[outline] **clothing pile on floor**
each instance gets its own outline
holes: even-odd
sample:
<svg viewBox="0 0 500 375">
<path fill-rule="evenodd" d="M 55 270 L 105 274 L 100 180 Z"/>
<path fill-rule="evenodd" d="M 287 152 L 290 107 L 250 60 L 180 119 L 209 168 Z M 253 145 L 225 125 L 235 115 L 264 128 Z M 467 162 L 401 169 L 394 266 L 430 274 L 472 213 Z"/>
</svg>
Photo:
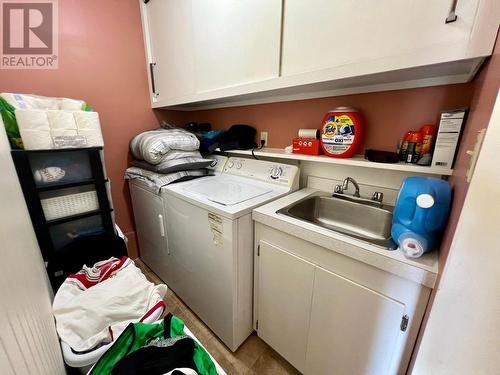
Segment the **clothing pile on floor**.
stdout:
<svg viewBox="0 0 500 375">
<path fill-rule="evenodd" d="M 202 157 L 199 151 L 200 143 L 196 135 L 183 129 L 163 123 L 160 129 L 148 131 L 142 133 L 133 138 L 130 144 L 131 153 L 135 159 L 131 163 L 132 167 L 127 169 L 125 175 L 125 179 L 140 179 L 150 186 L 156 188 L 159 193 L 161 187 L 172 183 L 209 175 L 211 171 L 206 168 L 213 163 L 213 159 L 206 159 Z"/>
<path fill-rule="evenodd" d="M 36 150 L 75 147 L 102 147 L 104 143 L 101 131 L 100 122 L 98 113 L 91 110 L 87 103 L 82 100 L 63 98 L 46 97 L 33 95 L 5 93 L 0 93 L 0 113 L 12 148 L 18 148 L 28 150 Z"/>
<path fill-rule="evenodd" d="M 167 290 L 167 286 L 163 284 L 155 285 L 147 280 L 145 276 L 132 260 L 127 257 L 121 259 L 113 258 L 99 262 L 90 267 L 84 266 L 78 273 L 69 275 L 56 293 L 53 303 L 53 311 L 56 321 L 56 326 L 60 339 L 65 342 L 76 352 L 86 352 L 110 343 L 119 336 L 129 324 L 140 321 L 159 309 L 165 309 L 163 299 Z"/>
<path fill-rule="evenodd" d="M 89 375 L 159 375 L 167 374 L 177 375 L 182 374 L 197 375 L 217 375 L 217 369 L 210 356 L 200 344 L 191 337 L 185 334 L 183 321 L 169 313 L 160 324 L 146 324 L 140 323 L 130 324 L 116 341 L 99 360 L 92 369 Z"/>
</svg>

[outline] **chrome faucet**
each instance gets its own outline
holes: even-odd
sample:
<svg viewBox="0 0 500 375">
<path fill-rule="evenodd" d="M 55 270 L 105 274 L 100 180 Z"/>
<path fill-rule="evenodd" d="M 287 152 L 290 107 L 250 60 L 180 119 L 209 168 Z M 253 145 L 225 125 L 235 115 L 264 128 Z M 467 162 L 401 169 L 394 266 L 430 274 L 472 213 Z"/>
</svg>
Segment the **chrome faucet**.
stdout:
<svg viewBox="0 0 500 375">
<path fill-rule="evenodd" d="M 359 186 L 356 181 L 352 178 L 348 177 L 344 179 L 342 186 L 340 185 L 336 185 L 334 191 L 335 193 L 339 194 L 343 194 L 345 190 L 348 190 L 349 184 L 349 182 L 351 182 L 355 189 L 353 196 L 358 198 L 360 197 L 359 190 Z"/>
<path fill-rule="evenodd" d="M 379 205 L 382 205 L 384 194 L 380 192 L 375 191 L 370 199 L 365 198 L 361 198 L 359 191 L 359 186 L 357 182 L 351 177 L 346 177 L 343 181 L 342 185 L 335 185 L 334 190 L 334 194 L 344 194 L 344 191 L 348 190 L 350 182 L 354 186 L 355 190 L 353 197 L 360 198 L 360 200 L 369 202 L 370 201 L 375 202 Z"/>
</svg>

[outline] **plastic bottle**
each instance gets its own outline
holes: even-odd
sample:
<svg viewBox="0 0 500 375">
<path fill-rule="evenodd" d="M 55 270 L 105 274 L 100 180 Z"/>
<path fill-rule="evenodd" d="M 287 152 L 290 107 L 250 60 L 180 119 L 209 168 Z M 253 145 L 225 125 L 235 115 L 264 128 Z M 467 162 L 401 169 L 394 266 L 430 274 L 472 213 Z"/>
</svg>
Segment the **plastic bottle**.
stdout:
<svg viewBox="0 0 500 375">
<path fill-rule="evenodd" d="M 437 132 L 437 127 L 431 124 L 426 124 L 419 130 L 422 135 L 422 141 L 421 154 L 417 164 L 424 165 L 430 165 L 432 160 L 432 153 L 435 140 Z"/>
<path fill-rule="evenodd" d="M 451 205 L 451 186 L 447 181 L 435 178 L 411 176 L 404 179 L 399 193 L 393 215 L 393 223 L 391 231 L 392 236 L 406 256 L 411 258 L 415 258 L 420 256 L 426 252 L 434 249 L 447 222 Z"/>
<path fill-rule="evenodd" d="M 401 142 L 399 149 L 400 160 L 402 161 L 406 161 L 407 157 L 408 142 L 411 134 L 414 131 L 408 131 L 402 139 Z"/>
<path fill-rule="evenodd" d="M 365 123 L 361 114 L 357 109 L 349 107 L 338 107 L 328 112 L 323 118 L 321 132 L 321 145 L 325 154 L 331 157 L 340 158 L 348 158 L 353 156 L 359 148 L 363 141 Z"/>
<path fill-rule="evenodd" d="M 408 140 L 406 155 L 406 163 L 416 163 L 420 158 L 423 138 L 421 133 L 418 131 L 411 131 Z"/>
</svg>

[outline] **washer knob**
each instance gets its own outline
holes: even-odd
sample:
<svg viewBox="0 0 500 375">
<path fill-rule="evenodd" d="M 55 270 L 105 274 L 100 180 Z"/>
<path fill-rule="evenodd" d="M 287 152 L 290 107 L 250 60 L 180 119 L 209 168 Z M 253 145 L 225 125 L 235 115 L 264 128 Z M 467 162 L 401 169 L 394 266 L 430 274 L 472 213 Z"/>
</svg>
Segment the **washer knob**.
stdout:
<svg viewBox="0 0 500 375">
<path fill-rule="evenodd" d="M 270 172 L 270 175 L 272 179 L 277 179 L 282 176 L 283 172 L 283 169 L 281 167 L 277 166 L 276 166 L 272 168 Z"/>
<path fill-rule="evenodd" d="M 230 161 L 228 164 L 228 168 L 232 168 L 234 166 L 234 162 Z"/>
<path fill-rule="evenodd" d="M 241 162 L 237 162 L 236 165 L 236 167 L 237 169 L 241 169 L 242 167 L 242 163 Z"/>
</svg>

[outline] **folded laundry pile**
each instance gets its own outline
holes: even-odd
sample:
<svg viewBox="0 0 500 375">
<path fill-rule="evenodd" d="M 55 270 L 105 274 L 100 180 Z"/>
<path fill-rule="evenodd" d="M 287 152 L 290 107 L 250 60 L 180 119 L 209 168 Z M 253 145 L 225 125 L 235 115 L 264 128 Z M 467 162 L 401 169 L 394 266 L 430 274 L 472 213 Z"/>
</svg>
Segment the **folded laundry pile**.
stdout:
<svg viewBox="0 0 500 375">
<path fill-rule="evenodd" d="M 217 368 L 210 356 L 198 342 L 186 334 L 183 321 L 169 313 L 162 322 L 155 324 L 146 324 L 140 323 L 130 324 L 116 341 L 99 360 L 88 375 L 129 375 L 146 374 L 150 375 L 175 374 L 186 374 L 217 375 Z"/>
<path fill-rule="evenodd" d="M 125 175 L 125 179 L 140 179 L 146 182 L 150 186 L 154 187 L 159 191 L 161 187 L 173 182 L 205 176 L 211 173 L 207 167 L 213 163 L 213 159 L 206 159 L 202 157 L 199 151 L 200 143 L 196 135 L 183 129 L 163 124 L 162 128 L 144 132 L 133 138 L 130 144 L 131 152 L 135 159 L 131 163 L 132 167 L 128 168 Z"/>
<path fill-rule="evenodd" d="M 66 98 L 55 98 L 31 95 L 3 93 L 0 96 L 0 111 L 7 134 L 13 148 L 22 148 L 29 150 L 47 149 L 73 147 L 89 147 L 104 146 L 98 113 L 92 111 L 84 101 Z"/>
<path fill-rule="evenodd" d="M 91 267 L 84 266 L 78 273 L 70 275 L 63 283 L 56 293 L 53 303 L 53 311 L 56 321 L 56 327 L 60 338 L 76 352 L 86 352 L 107 344 L 118 338 L 123 331 L 130 323 L 140 321 L 165 306 L 163 300 L 167 290 L 167 286 L 163 284 L 155 285 L 147 280 L 143 274 L 127 256 L 121 259 L 113 258 L 96 263 Z"/>
</svg>

